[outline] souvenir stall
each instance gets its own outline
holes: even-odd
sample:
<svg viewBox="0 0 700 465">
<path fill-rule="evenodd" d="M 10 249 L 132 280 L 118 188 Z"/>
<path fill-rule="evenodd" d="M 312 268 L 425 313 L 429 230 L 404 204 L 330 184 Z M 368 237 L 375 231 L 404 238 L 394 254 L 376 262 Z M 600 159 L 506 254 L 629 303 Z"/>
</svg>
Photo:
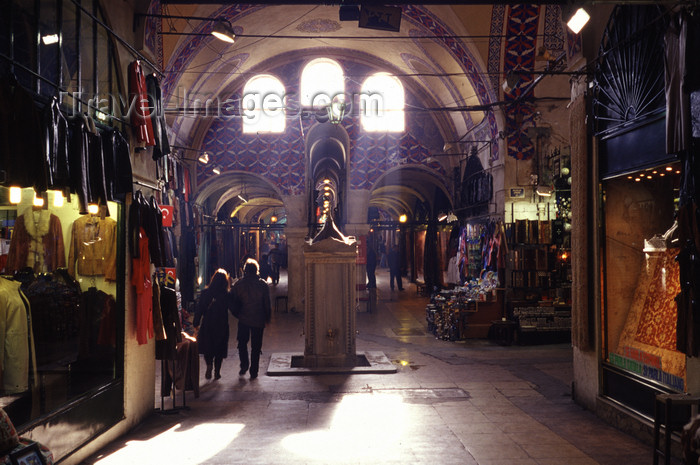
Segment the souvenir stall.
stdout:
<svg viewBox="0 0 700 465">
<path fill-rule="evenodd" d="M 488 221 L 484 223 L 468 224 L 451 233 L 452 240 L 448 242 L 447 253 L 455 253 L 447 261 L 447 283 L 455 283 L 453 287 L 433 294 L 430 302 L 426 308 L 426 317 L 429 331 L 433 332 L 438 339 L 455 340 L 470 338 L 487 338 L 493 322 L 501 319 L 504 315 L 503 289 L 500 282 L 499 271 L 504 263 L 504 257 L 507 252 L 507 244 L 503 223 L 499 221 Z M 456 242 L 457 246 L 449 246 Z"/>
</svg>

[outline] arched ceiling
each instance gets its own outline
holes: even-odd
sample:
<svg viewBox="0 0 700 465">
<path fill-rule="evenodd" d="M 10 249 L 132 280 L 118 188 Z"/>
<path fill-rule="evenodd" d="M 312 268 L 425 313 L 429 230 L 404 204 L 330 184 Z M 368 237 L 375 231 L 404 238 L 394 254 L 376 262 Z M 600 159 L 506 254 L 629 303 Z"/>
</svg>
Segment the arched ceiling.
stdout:
<svg viewBox="0 0 700 465">
<path fill-rule="evenodd" d="M 458 14 L 452 5 L 404 5 L 400 33 L 358 27 L 357 21 L 340 21 L 338 5 L 313 5 L 181 4 L 150 5 L 149 13 L 177 16 L 229 19 L 237 35 L 236 43 L 230 44 L 214 39 L 210 34 L 213 22 L 194 19 L 151 19 L 146 22 L 146 40 L 162 51 L 164 101 L 166 108 L 181 108 L 165 114 L 176 135 L 175 145 L 199 148 L 212 120 L 182 113 L 184 99 L 224 102 L 252 76 L 300 58 L 312 59 L 323 55 L 349 60 L 398 75 L 406 89 L 419 99 L 419 108 L 407 108 L 407 112 L 423 111 L 431 115 L 444 140 L 455 140 L 485 123 L 491 131 L 494 127 L 493 114 L 480 111 L 440 111 L 446 108 L 489 104 L 498 100 L 488 74 L 482 46 L 468 39 L 470 32 L 465 25 L 463 10 Z M 282 203 L 281 197 L 270 184 L 257 177 L 235 173 L 208 179 L 201 187 L 198 199 L 219 215 L 235 213 L 243 223 Z M 431 179 L 426 184 L 426 174 L 413 170 L 402 169 L 386 175 L 374 187 L 370 204 L 392 213 L 409 212 L 417 202 L 450 203 L 449 179 Z M 244 187 L 262 206 L 242 204 L 238 196 Z M 458 161 L 455 157 L 442 157 L 440 161 L 448 173 Z M 477 9 L 486 23 L 490 23 L 490 7 Z M 346 75 L 346 79 L 361 82 L 365 76 Z M 471 24 L 480 24 L 474 17 Z"/>
<path fill-rule="evenodd" d="M 404 6 L 400 33 L 360 28 L 355 21 L 339 21 L 338 6 L 322 5 L 198 5 L 166 4 L 161 9 L 162 14 L 177 16 L 222 17 L 230 21 L 237 35 L 236 43 L 230 44 L 215 39 L 208 34 L 213 22 L 185 19 L 162 19 L 155 27 L 167 33 L 158 35 L 162 42 L 166 105 L 173 106 L 182 103 L 185 89 L 190 99 L 226 99 L 253 74 L 279 64 L 281 60 L 306 55 L 312 60 L 325 52 L 367 63 L 400 76 L 405 86 L 412 89 L 424 99 L 425 107 L 438 108 L 484 104 L 497 99 L 490 85 L 486 85 L 487 75 L 483 61 L 468 40 L 457 41 L 424 37 L 440 34 L 465 37 L 469 34 L 450 6 Z M 435 114 L 445 132 L 459 136 L 483 120 L 484 112 L 476 111 Z M 178 130 L 178 138 L 188 137 L 191 142 L 198 138 L 188 130 L 195 128 L 197 119 L 186 117 L 174 122 Z M 346 76 L 347 79 L 363 80 L 363 76 Z M 203 35 L 178 35 L 180 33 Z"/>
</svg>

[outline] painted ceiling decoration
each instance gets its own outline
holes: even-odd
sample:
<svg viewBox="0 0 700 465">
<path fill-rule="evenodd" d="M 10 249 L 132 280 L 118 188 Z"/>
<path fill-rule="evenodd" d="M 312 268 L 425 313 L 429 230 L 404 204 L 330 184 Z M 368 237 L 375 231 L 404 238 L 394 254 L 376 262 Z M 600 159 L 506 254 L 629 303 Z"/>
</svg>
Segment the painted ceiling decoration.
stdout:
<svg viewBox="0 0 700 465">
<path fill-rule="evenodd" d="M 227 174 L 246 173 L 275 187 L 265 195 L 279 202 L 280 196 L 305 194 L 307 179 L 306 136 L 318 121 L 298 115 L 286 119 L 286 130 L 280 134 L 243 134 L 241 116 L 229 118 L 201 118 L 199 114 L 182 115 L 181 108 L 190 99 L 239 100 L 246 81 L 255 74 L 271 74 L 282 81 L 288 96 L 298 94 L 301 71 L 310 58 L 325 57 L 336 60 L 343 68 L 348 93 L 359 92 L 362 81 L 373 72 L 384 71 L 401 76 L 406 100 L 406 130 L 401 133 L 373 133 L 362 130 L 359 115 L 348 114 L 340 123 L 349 136 L 348 161 L 348 188 L 374 190 L 383 187 L 384 173 L 414 168 L 430 175 L 425 180 L 444 192 L 446 198 L 455 198 L 453 169 L 459 168 L 459 158 L 436 158 L 448 141 L 465 142 L 459 151 L 468 151 L 470 140 L 492 140 L 487 157 L 489 166 L 502 159 L 499 149 L 499 135 L 506 134 L 505 153 L 518 160 L 531 159 L 535 151 L 529 138 L 518 136 L 535 113 L 532 103 L 520 97 L 528 90 L 536 75 L 522 74 L 511 92 L 502 93 L 501 84 L 507 71 L 534 70 L 537 48 L 543 46 L 556 55 L 575 46 L 562 29 L 559 6 L 525 4 L 493 5 L 490 11 L 488 46 L 484 53 L 464 38 L 466 25 L 449 15 L 450 6 L 402 5 L 402 44 L 387 42 L 387 53 L 382 53 L 384 43 L 370 48 L 361 40 L 298 43 L 243 39 L 227 49 L 209 35 L 214 21 L 191 21 L 179 29 L 191 35 L 163 35 L 171 25 L 162 19 L 148 18 L 144 35 L 145 46 L 155 54 L 165 73 L 161 85 L 176 145 L 208 151 L 213 164 L 197 166 L 197 183 L 211 193 L 235 199 L 231 186 L 226 187 L 223 176 L 215 177 L 210 168 L 215 163 Z M 166 15 L 207 10 L 206 17 L 228 19 L 237 34 L 283 34 L 330 35 L 347 29 L 348 25 L 331 17 L 329 5 L 308 6 L 308 12 L 299 18 L 284 17 L 283 6 L 254 4 L 163 5 L 158 0 L 151 2 L 148 13 Z M 440 111 L 449 107 L 462 106 L 469 109 L 474 104 L 504 111 Z M 265 15 L 276 20 L 264 25 L 262 33 L 254 28 Z M 544 27 L 544 40 L 539 34 Z M 373 205 L 383 210 L 375 200 Z"/>
</svg>

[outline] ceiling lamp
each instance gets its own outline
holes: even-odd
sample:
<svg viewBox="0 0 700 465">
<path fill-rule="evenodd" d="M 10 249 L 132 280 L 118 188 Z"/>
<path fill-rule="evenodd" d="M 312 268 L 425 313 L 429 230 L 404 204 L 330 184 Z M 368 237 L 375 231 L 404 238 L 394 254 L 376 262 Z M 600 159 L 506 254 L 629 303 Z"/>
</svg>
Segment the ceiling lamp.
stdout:
<svg viewBox="0 0 700 465">
<path fill-rule="evenodd" d="M 168 15 L 160 14 L 153 14 L 137 13 L 135 16 L 134 30 L 137 26 L 136 18 L 147 17 L 163 19 L 175 19 L 194 20 L 215 22 L 214 23 L 211 34 L 218 39 L 228 43 L 234 43 L 236 35 L 231 24 L 227 19 L 220 17 L 215 18 L 196 16 Z M 159 34 L 190 35 L 201 35 L 197 33 L 181 32 L 163 31 Z"/>
<path fill-rule="evenodd" d="M 567 20 L 567 26 L 570 30 L 576 34 L 580 32 L 590 19 L 590 15 L 582 8 L 578 8 Z"/>
<path fill-rule="evenodd" d="M 407 215 L 405 214 L 401 214 L 399 218 L 399 222 L 402 223 L 406 223 L 407 219 Z"/>
<path fill-rule="evenodd" d="M 235 34 L 231 25 L 226 19 L 217 18 L 212 30 L 211 34 L 218 39 L 230 43 L 234 43 L 235 39 Z"/>
<path fill-rule="evenodd" d="M 207 152 L 203 152 L 203 153 L 199 155 L 198 160 L 200 163 L 204 164 L 208 164 L 209 162 L 209 155 Z"/>
<path fill-rule="evenodd" d="M 537 186 L 536 189 L 536 193 L 540 196 L 544 196 L 548 197 L 552 195 L 552 188 L 549 186 Z"/>
<path fill-rule="evenodd" d="M 212 172 L 217 175 L 221 174 L 221 168 L 219 166 L 215 166 L 212 168 Z"/>
</svg>

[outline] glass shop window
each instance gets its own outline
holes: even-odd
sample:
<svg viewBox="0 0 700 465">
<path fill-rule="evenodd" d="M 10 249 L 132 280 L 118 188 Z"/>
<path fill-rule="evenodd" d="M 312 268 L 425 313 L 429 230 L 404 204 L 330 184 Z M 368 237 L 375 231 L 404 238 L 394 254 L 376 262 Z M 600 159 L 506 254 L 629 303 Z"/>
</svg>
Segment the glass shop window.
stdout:
<svg viewBox="0 0 700 465">
<path fill-rule="evenodd" d="M 611 179 L 603 183 L 604 192 L 605 256 L 604 263 L 603 302 L 604 340 L 607 363 L 683 393 L 686 377 L 686 356 L 676 349 L 676 333 L 677 307 L 675 299 L 680 290 L 679 267 L 675 259 L 679 252 L 675 214 L 677 210 L 680 179 L 680 168 L 678 164 L 668 164 Z"/>
<path fill-rule="evenodd" d="M 2 379 L 0 403 L 16 424 L 22 424 L 54 410 L 93 389 L 110 382 L 120 375 L 118 360 L 119 323 L 123 318 L 117 306 L 117 220 L 121 206 L 112 201 L 88 214 L 80 214 L 76 196 L 69 202 L 60 191 L 49 191 L 37 196 L 33 188 L 16 188 L 0 187 L 0 297 L 5 304 L 1 305 L 0 326 Z"/>
</svg>

